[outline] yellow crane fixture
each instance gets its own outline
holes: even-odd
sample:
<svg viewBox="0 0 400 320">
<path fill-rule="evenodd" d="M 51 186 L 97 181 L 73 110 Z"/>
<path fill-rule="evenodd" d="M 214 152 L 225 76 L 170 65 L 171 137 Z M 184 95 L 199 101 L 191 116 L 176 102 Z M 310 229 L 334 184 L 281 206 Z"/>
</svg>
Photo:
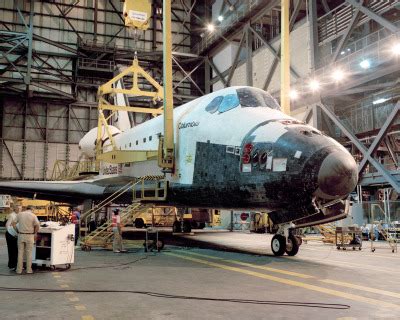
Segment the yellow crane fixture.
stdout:
<svg viewBox="0 0 400 320">
<path fill-rule="evenodd" d="M 147 30 L 149 26 L 150 22 L 151 12 L 151 2 L 148 0 L 125 0 L 123 8 L 123 13 L 125 20 L 125 26 L 142 30 Z"/>
<path fill-rule="evenodd" d="M 163 3 L 163 66 L 164 88 L 164 138 L 160 140 L 159 150 L 163 152 L 159 156 L 159 166 L 163 168 L 165 172 L 173 172 L 174 164 L 174 143 L 173 120 L 173 100 L 172 65 L 172 50 L 171 27 L 171 0 L 164 0 Z"/>
<path fill-rule="evenodd" d="M 116 143 L 109 126 L 108 121 L 117 111 L 121 110 L 131 112 L 151 113 L 154 117 L 164 112 L 159 108 L 143 108 L 128 106 L 116 105 L 109 103 L 106 99 L 106 95 L 113 95 L 119 93 L 136 96 L 142 96 L 151 97 L 155 103 L 163 98 L 163 89 L 144 69 L 140 67 L 137 58 L 135 57 L 131 66 L 106 83 L 100 86 L 98 90 L 98 126 L 96 146 L 96 159 L 105 161 L 109 163 L 121 163 L 143 161 L 156 157 L 158 153 L 157 150 L 132 151 L 126 150 L 121 150 L 117 149 Z M 113 85 L 125 76 L 132 76 L 133 84 L 130 89 L 117 88 Z M 155 91 L 141 90 L 138 85 L 138 79 L 140 76 L 146 79 L 153 87 Z M 106 150 L 102 144 L 102 138 L 104 131 L 111 143 L 111 147 Z M 104 114 L 105 109 L 111 111 L 107 118 Z"/>
<path fill-rule="evenodd" d="M 285 114 L 290 115 L 290 37 L 289 30 L 290 26 L 289 19 L 290 4 L 290 0 L 281 0 L 281 68 L 280 66 L 281 74 L 281 99 L 280 103 L 282 108 L 282 110 Z"/>
<path fill-rule="evenodd" d="M 144 69 L 140 67 L 136 55 L 131 66 L 106 83 L 99 87 L 98 92 L 98 126 L 96 146 L 96 159 L 112 163 L 121 163 L 143 161 L 151 159 L 158 158 L 158 165 L 166 172 L 173 172 L 174 164 L 174 148 L 173 115 L 172 74 L 171 15 L 171 1 L 164 0 L 163 5 L 163 50 L 164 68 L 163 72 L 164 82 L 164 88 L 159 85 Z M 154 116 L 164 114 L 164 136 L 161 136 L 158 150 L 131 151 L 127 150 L 118 150 L 111 130 L 108 124 L 108 120 L 118 111 L 125 111 L 132 112 L 149 113 Z M 151 3 L 147 0 L 126 0 L 124 4 L 123 14 L 125 19 L 125 25 L 134 29 L 135 33 L 139 30 L 147 30 L 151 14 Z M 155 104 L 162 99 L 164 104 L 163 108 L 143 108 L 111 104 L 106 97 L 108 95 L 114 95 L 118 93 L 135 96 L 140 96 L 151 97 Z M 132 75 L 132 88 L 129 89 L 117 88 L 114 84 L 126 76 Z M 138 79 L 140 76 L 146 79 L 153 87 L 155 91 L 141 90 L 138 85 Z M 101 144 L 104 133 L 111 143 L 105 147 Z M 105 116 L 104 110 L 110 110 L 110 115 Z"/>
</svg>

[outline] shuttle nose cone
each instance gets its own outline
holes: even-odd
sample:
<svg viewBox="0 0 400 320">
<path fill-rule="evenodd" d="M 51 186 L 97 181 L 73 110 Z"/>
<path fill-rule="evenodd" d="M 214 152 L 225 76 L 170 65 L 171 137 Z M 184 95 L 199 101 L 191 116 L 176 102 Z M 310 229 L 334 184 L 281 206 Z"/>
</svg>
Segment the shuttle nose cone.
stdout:
<svg viewBox="0 0 400 320">
<path fill-rule="evenodd" d="M 327 156 L 322 163 L 318 173 L 318 183 L 319 187 L 316 192 L 315 195 L 325 199 L 333 199 L 342 197 L 348 195 L 356 186 L 358 179 L 358 170 L 356 162 L 350 154 L 342 151 L 335 151 Z"/>
</svg>

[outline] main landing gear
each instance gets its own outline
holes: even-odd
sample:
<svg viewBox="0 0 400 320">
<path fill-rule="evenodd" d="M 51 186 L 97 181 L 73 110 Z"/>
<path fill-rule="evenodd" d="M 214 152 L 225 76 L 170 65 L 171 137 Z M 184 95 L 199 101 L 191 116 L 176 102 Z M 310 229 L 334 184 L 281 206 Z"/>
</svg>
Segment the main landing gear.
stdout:
<svg viewBox="0 0 400 320">
<path fill-rule="evenodd" d="M 293 234 L 293 230 L 294 225 L 291 223 L 289 224 L 280 225 L 277 233 L 273 237 L 271 243 L 271 249 L 275 256 L 282 256 L 286 252 L 290 256 L 294 256 L 297 254 L 302 241 L 301 239 Z"/>
</svg>

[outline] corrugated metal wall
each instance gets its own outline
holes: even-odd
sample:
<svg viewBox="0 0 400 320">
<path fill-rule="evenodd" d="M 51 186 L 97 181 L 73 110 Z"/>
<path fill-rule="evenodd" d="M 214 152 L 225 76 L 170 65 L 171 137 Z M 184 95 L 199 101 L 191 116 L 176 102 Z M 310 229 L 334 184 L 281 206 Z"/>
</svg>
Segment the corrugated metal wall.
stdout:
<svg viewBox="0 0 400 320">
<path fill-rule="evenodd" d="M 1 158 L 1 164 L 0 177 L 7 179 L 32 179 L 39 180 L 50 179 L 56 160 L 71 161 L 76 161 L 79 157 L 78 142 L 88 130 L 97 125 L 97 109 L 78 105 L 48 104 L 33 102 L 27 105 L 23 102 L 14 99 L 5 101 L 3 105 L 1 123 L 3 140 L 0 146 Z"/>
</svg>

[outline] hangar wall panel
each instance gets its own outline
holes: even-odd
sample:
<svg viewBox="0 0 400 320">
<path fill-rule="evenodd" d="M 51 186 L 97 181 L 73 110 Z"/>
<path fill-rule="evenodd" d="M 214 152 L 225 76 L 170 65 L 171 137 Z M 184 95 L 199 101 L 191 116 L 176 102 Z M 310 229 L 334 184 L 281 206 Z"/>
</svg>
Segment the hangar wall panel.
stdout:
<svg viewBox="0 0 400 320">
<path fill-rule="evenodd" d="M 2 178 L 12 178 L 16 179 L 20 178 L 18 171 L 22 171 L 22 164 L 23 144 L 22 142 L 10 141 L 2 141 L 7 147 L 2 146 L 2 158 L 3 162 L 2 167 Z"/>
<path fill-rule="evenodd" d="M 77 105 L 64 105 L 57 103 L 33 102 L 27 105 L 14 98 L 3 98 L 2 115 L 0 120 L 2 129 L 2 137 L 0 141 L 0 179 L 21 179 L 20 172 L 24 179 L 37 180 L 50 179 L 54 167 L 54 163 L 58 160 L 67 161 L 77 161 L 79 157 L 79 151 L 78 144 L 80 140 L 89 129 L 97 125 L 97 108 Z"/>
<path fill-rule="evenodd" d="M 33 180 L 43 179 L 44 171 L 45 151 L 44 153 L 45 144 L 38 142 L 26 142 L 26 154 L 25 177 L 27 179 L 35 179 Z"/>
</svg>

